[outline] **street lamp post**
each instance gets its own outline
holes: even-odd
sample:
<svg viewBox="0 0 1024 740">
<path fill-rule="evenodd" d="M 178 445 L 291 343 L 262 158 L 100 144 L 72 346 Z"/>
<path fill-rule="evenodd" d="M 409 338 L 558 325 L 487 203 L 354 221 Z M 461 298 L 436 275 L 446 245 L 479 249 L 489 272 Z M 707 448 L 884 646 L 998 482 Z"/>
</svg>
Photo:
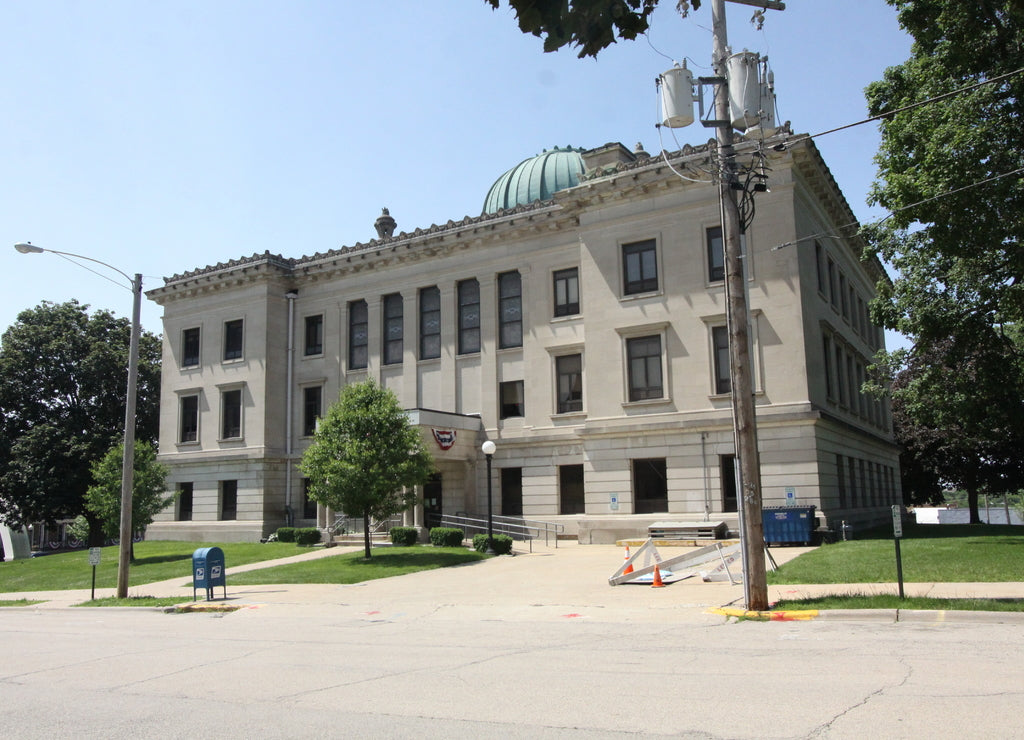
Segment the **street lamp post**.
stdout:
<svg viewBox="0 0 1024 740">
<path fill-rule="evenodd" d="M 491 555 L 495 554 L 493 546 L 493 516 L 492 493 L 492 458 L 496 448 L 495 442 L 488 440 L 482 444 L 481 450 L 485 454 L 487 470 L 487 505 L 488 527 L 488 541 L 486 553 Z"/>
<path fill-rule="evenodd" d="M 28 243 L 17 243 L 14 248 L 20 253 L 29 254 L 47 252 L 70 258 L 83 259 L 111 269 L 128 280 L 133 297 L 133 306 L 130 342 L 124 432 L 121 493 L 120 530 L 117 594 L 117 598 L 127 598 L 132 540 L 132 507 L 134 464 L 135 426 L 139 351 L 142 277 L 138 272 L 133 278 L 114 266 L 93 258 L 78 254 L 42 248 Z"/>
</svg>

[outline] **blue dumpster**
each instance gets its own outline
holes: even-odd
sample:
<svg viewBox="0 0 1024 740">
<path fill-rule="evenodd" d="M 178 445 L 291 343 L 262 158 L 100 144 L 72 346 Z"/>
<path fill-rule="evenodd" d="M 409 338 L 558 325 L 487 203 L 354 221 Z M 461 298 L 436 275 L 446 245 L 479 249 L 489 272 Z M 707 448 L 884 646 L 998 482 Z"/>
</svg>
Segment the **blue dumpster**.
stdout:
<svg viewBox="0 0 1024 740">
<path fill-rule="evenodd" d="M 224 598 L 226 598 L 226 585 L 224 555 L 222 550 L 218 547 L 208 547 L 195 550 L 192 557 L 193 575 L 193 600 L 196 601 L 196 590 L 201 588 L 207 591 L 207 600 L 212 600 L 214 588 L 219 585 L 224 588 Z"/>
<path fill-rule="evenodd" d="M 813 536 L 815 517 L 815 506 L 804 507 L 792 506 L 784 507 L 765 507 L 762 511 L 764 537 L 765 543 L 798 543 L 807 545 L 811 544 Z"/>
</svg>

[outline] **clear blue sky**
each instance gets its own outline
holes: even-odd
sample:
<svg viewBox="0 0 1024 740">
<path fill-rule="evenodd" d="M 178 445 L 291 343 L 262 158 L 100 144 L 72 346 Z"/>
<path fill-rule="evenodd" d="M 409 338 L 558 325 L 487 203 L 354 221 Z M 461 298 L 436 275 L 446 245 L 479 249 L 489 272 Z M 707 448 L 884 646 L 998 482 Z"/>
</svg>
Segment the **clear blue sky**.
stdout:
<svg viewBox="0 0 1024 740">
<path fill-rule="evenodd" d="M 39 0 L 0 4 L 4 42 L 0 47 L 0 143 L 3 165 L 0 192 L 0 331 L 25 308 L 72 298 L 128 316 L 131 294 L 52 255 L 19 255 L 11 246 L 17 241 L 87 255 L 144 277 L 145 288 L 157 287 L 165 276 L 264 251 L 295 257 L 372 239 L 374 220 L 386 205 L 402 231 L 479 214 L 488 187 L 504 170 L 548 147 L 642 143 L 649 152 L 708 141 L 713 132 L 697 125 L 658 137 L 655 77 L 686 56 L 695 72 L 707 75 L 711 48 L 710 3 L 681 20 L 672 0 L 662 0 L 647 38 L 615 44 L 596 60 L 579 60 L 571 49 L 544 55 L 541 39 L 521 34 L 509 9 L 494 11 L 482 0 L 355 2 L 351 0 L 177 0 L 165 4 L 127 0 Z M 909 55 L 910 42 L 884 0 L 788 0 L 785 12 L 769 11 L 761 33 L 750 25 L 751 7 L 728 3 L 730 45 L 767 54 L 775 74 L 780 116 L 798 132 L 815 133 L 866 117 L 863 88 Z M 866 222 L 882 216 L 864 203 L 873 176 L 878 127 L 870 124 L 816 140 L 858 218 Z M 145 301 L 143 328 L 160 333 L 160 308 Z"/>
</svg>

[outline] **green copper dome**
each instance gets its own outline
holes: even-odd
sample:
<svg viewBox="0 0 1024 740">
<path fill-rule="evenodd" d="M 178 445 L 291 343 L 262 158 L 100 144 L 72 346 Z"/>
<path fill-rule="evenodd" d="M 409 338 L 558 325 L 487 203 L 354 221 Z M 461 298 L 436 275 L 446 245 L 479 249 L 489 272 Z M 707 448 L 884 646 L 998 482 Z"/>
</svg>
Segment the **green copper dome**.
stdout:
<svg viewBox="0 0 1024 740">
<path fill-rule="evenodd" d="M 556 147 L 521 162 L 497 179 L 488 192 L 483 209 L 484 214 L 496 213 L 500 210 L 551 198 L 555 192 L 577 185 L 585 168 L 581 153 L 582 149 Z"/>
</svg>

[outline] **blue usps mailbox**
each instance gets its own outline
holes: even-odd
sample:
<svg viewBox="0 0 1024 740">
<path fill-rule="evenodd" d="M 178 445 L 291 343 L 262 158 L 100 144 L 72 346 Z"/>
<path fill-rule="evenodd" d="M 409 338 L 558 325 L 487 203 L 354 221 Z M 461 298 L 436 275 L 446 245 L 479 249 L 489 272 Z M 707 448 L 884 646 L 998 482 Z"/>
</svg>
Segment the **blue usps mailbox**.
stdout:
<svg viewBox="0 0 1024 740">
<path fill-rule="evenodd" d="M 220 584 L 224 589 L 224 598 L 226 598 L 226 584 L 224 558 L 223 551 L 218 547 L 208 547 L 195 550 L 192 557 L 193 573 L 193 600 L 196 601 L 196 589 L 204 588 L 207 593 L 207 600 L 212 600 L 214 587 Z"/>
</svg>

